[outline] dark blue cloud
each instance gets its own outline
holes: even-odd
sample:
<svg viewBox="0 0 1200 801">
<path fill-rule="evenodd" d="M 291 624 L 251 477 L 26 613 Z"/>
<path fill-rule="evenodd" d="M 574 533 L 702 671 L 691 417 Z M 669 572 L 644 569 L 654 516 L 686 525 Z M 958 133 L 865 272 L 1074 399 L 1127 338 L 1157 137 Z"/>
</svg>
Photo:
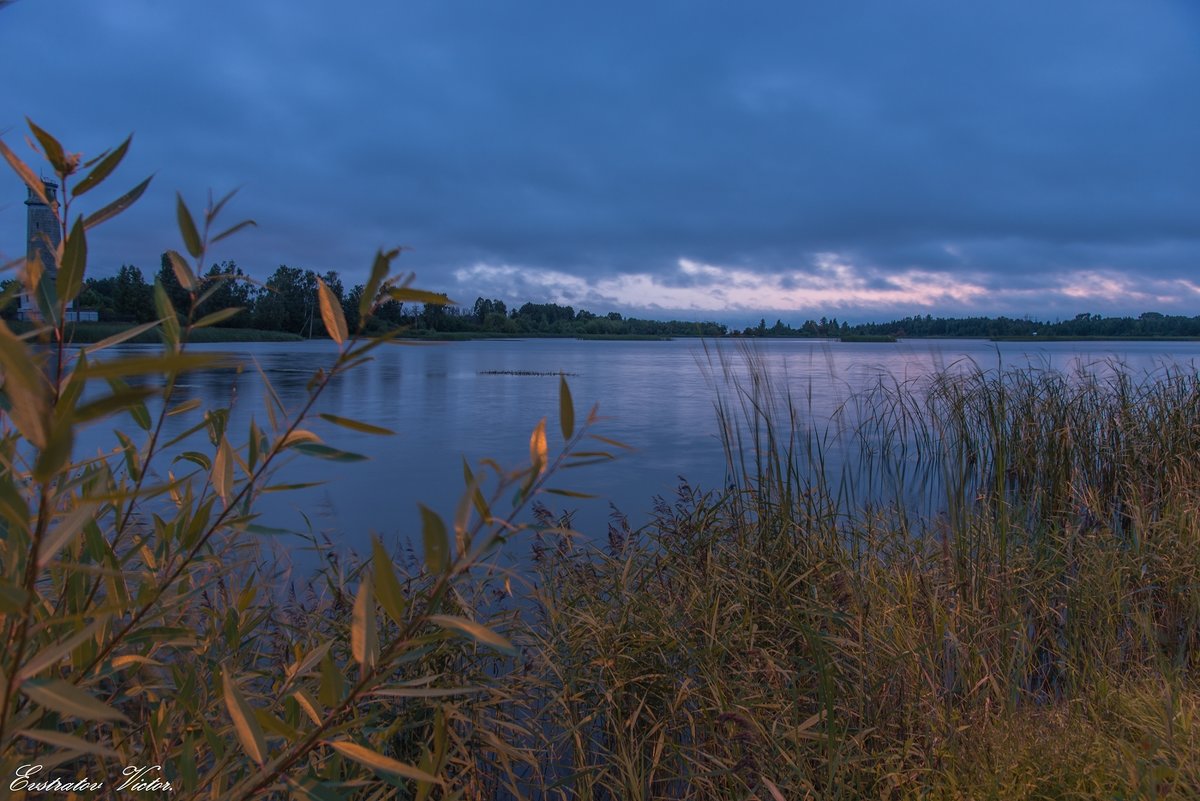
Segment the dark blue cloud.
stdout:
<svg viewBox="0 0 1200 801">
<path fill-rule="evenodd" d="M 262 226 L 220 252 L 263 276 L 279 263 L 335 270 L 359 280 L 375 246 L 410 244 L 405 263 L 428 284 L 470 294 L 461 277 L 480 264 L 582 280 L 591 298 L 626 275 L 699 291 L 719 273 L 681 271 L 680 259 L 763 277 L 761 308 L 777 310 L 776 295 L 800 306 L 827 253 L 852 266 L 865 290 L 879 291 L 927 273 L 987 290 L 935 298 L 950 308 L 1034 313 L 1086 302 L 1062 291 L 1088 274 L 1157 280 L 1160 290 L 1141 297 L 1088 299 L 1114 311 L 1178 294 L 1191 314 L 1200 300 L 1177 281 L 1191 280 L 1200 254 L 1200 95 L 1200 18 L 1187 2 L 846 3 L 835 4 L 682 2 L 597 4 L 457 2 L 373 3 L 337 11 L 321 2 L 24 2 L 0 10 L 0 68 L 10 77 L 2 126 L 12 145 L 26 112 L 76 148 L 93 151 L 137 130 L 127 178 L 158 171 L 153 192 L 94 249 L 96 269 L 112 271 L 123 260 L 153 269 L 161 249 L 173 245 L 171 191 L 199 200 L 207 188 L 245 187 L 234 209 Z M 0 217 L 0 248 L 21 248 L 20 187 L 11 179 Z M 908 296 L 848 294 L 844 307 L 863 313 L 909 310 Z M 517 280 L 500 278 L 491 290 L 517 292 Z M 612 303 L 633 308 L 638 300 L 617 294 Z M 538 292 L 538 281 L 523 280 L 519 291 Z"/>
</svg>

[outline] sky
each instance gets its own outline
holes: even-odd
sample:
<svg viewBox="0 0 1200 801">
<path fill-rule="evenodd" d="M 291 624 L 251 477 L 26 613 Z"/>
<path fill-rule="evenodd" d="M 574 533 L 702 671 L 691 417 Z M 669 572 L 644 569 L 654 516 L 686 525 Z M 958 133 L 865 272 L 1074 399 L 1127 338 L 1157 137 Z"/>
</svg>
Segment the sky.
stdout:
<svg viewBox="0 0 1200 801">
<path fill-rule="evenodd" d="M 470 305 L 476 297 L 570 304 L 597 312 L 746 323 L 832 316 L 859 322 L 914 314 L 1070 317 L 1082 312 L 1200 314 L 1200 6 L 1188 0 L 1081 0 L 982 2 L 911 0 L 800 2 L 421 0 L 336 4 L 321 0 L 212 0 L 189 3 L 142 0 L 18 0 L 0 9 L 0 130 L 6 143 L 27 158 L 25 115 L 59 137 L 68 150 L 93 155 L 134 133 L 131 154 L 95 200 L 102 201 L 153 173 L 151 188 L 128 214 L 93 231 L 89 274 L 103 277 L 129 262 L 152 275 L 164 249 L 181 247 L 174 223 L 174 192 L 201 208 L 208 192 L 240 191 L 224 212 L 229 223 L 252 217 L 259 225 L 218 245 L 209 261 L 230 259 L 259 279 L 279 265 L 339 271 L 347 285 L 362 282 L 378 247 L 405 246 L 397 267 L 417 273 L 417 284 Z M 9 171 L 0 177 L 0 253 L 10 258 L 24 251 L 24 189 Z"/>
</svg>

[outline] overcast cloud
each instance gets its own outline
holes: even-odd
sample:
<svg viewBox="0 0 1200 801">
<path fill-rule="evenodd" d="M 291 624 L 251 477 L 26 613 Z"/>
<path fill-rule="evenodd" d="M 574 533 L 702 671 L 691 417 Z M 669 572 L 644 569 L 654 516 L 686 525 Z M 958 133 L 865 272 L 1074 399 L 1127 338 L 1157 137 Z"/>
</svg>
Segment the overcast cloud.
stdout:
<svg viewBox="0 0 1200 801">
<path fill-rule="evenodd" d="M 828 313 L 856 321 L 911 313 L 1070 316 L 1083 311 L 1200 314 L 1200 13 L 1192 2 L 759 2 L 365 2 L 338 5 L 314 0 L 250 0 L 179 3 L 156 0 L 21 0 L 0 11 L 0 67 L 5 75 L 0 125 L 9 144 L 24 154 L 24 114 L 58 135 L 70 149 L 94 153 L 135 131 L 134 148 L 118 176 L 127 186 L 155 172 L 153 187 L 135 209 L 94 236 L 92 270 L 102 275 L 130 262 L 151 274 L 163 249 L 175 246 L 172 197 L 176 188 L 198 205 L 207 191 L 243 187 L 229 214 L 255 218 L 261 227 L 227 242 L 216 254 L 263 278 L 279 264 L 342 272 L 348 284 L 361 281 L 377 246 L 409 245 L 401 263 L 426 287 L 445 290 L 469 305 L 477 295 L 580 304 L 592 310 L 756 321 L 761 314 L 793 321 Z M 24 249 L 24 193 L 17 178 L 0 178 L 0 251 L 12 256 Z"/>
</svg>

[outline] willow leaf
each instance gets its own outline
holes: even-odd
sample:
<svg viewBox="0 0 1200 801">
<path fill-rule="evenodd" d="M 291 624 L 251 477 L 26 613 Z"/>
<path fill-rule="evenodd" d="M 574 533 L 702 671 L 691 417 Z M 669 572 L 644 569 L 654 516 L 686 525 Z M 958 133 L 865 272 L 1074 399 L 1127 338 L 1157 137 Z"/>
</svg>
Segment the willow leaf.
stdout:
<svg viewBox="0 0 1200 801">
<path fill-rule="evenodd" d="M 224 700 L 234 724 L 236 734 L 246 753 L 259 765 L 263 765 L 266 758 L 266 744 L 264 734 L 253 709 L 239 691 L 227 666 L 223 672 Z"/>
<path fill-rule="evenodd" d="M 327 742 L 336 751 L 346 757 L 378 772 L 393 774 L 418 781 L 429 782 L 441 785 L 442 781 L 436 777 L 418 768 L 383 755 L 356 743 L 346 740 L 338 740 Z"/>
</svg>

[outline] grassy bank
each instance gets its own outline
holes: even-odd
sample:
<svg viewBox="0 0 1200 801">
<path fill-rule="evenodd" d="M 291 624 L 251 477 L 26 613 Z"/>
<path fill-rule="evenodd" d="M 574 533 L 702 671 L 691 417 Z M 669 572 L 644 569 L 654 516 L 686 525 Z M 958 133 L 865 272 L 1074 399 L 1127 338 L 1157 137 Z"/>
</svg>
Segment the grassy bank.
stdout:
<svg viewBox="0 0 1200 801">
<path fill-rule="evenodd" d="M 894 343 L 898 342 L 897 336 L 891 335 L 862 335 L 849 334 L 840 336 L 840 341 L 844 343 Z"/>
<path fill-rule="evenodd" d="M 942 376 L 922 384 L 885 385 L 853 401 L 858 425 L 815 431 L 803 402 L 778 390 L 752 355 L 747 364 L 723 356 L 715 361 L 732 486 L 725 493 L 703 493 L 684 484 L 640 530 L 614 524 L 603 547 L 588 548 L 550 537 L 539 561 L 538 708 L 566 798 L 1063 799 L 1200 798 L 1200 447 L 1200 383 L 1195 374 L 1073 376 L 1031 371 Z"/>
<path fill-rule="evenodd" d="M 1184 336 L 1078 336 L 1049 335 L 1045 336 L 1019 336 L 991 337 L 989 341 L 1002 342 L 1063 342 L 1086 341 L 1108 341 L 1135 342 L 1139 341 L 1154 342 L 1185 342 L 1200 341 L 1200 337 Z"/>
<path fill-rule="evenodd" d="M 406 332 L 400 339 L 427 341 L 457 341 L 490 340 L 549 339 L 639 341 L 669 341 L 675 337 L 634 334 L 563 334 L 529 333 L 471 332 L 443 332 L 422 330 Z"/>
<path fill-rule="evenodd" d="M 197 343 L 246 342 L 286 342 L 303 341 L 303 337 L 291 333 L 259 329 L 229 328 L 208 327 L 194 330 L 189 337 L 190 342 Z M 132 326 L 124 323 L 83 322 L 68 325 L 66 330 L 70 341 L 79 344 L 91 344 L 127 330 Z M 156 328 L 133 336 L 128 342 L 140 344 L 156 344 L 161 342 L 161 337 Z M 16 334 L 25 333 L 33 328 L 33 324 L 20 322 L 10 322 L 9 326 Z"/>
</svg>

